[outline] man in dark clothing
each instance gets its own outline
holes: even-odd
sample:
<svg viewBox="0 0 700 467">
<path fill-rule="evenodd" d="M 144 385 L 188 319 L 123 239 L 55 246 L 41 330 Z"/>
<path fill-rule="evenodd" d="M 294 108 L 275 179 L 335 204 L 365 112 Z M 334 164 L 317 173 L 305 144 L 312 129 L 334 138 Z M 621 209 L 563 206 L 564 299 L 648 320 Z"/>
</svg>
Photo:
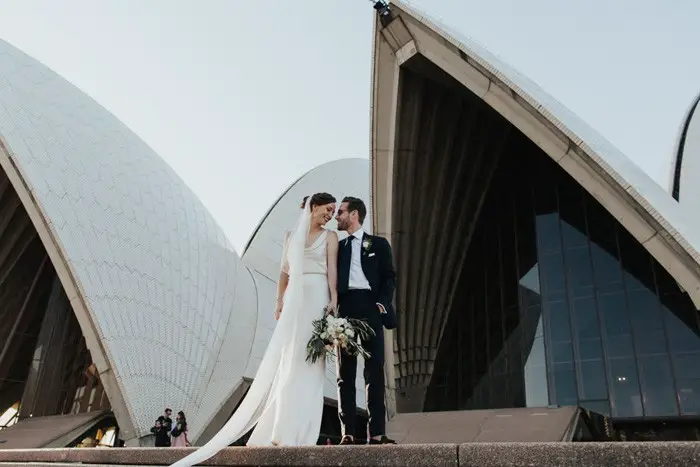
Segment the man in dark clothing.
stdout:
<svg viewBox="0 0 700 467">
<path fill-rule="evenodd" d="M 151 428 L 151 432 L 155 435 L 155 447 L 171 447 L 170 433 L 172 426 L 172 421 L 171 417 L 172 411 L 170 408 L 166 408 L 163 415 L 158 418 L 155 423 L 155 426 Z"/>
<path fill-rule="evenodd" d="M 367 234 L 362 227 L 367 211 L 364 201 L 353 197 L 346 197 L 342 201 L 336 217 L 338 230 L 348 232 L 348 238 L 340 241 L 338 253 L 337 284 L 339 313 L 340 317 L 363 320 L 374 329 L 374 336 L 362 343 L 371 355 L 364 362 L 364 378 L 366 386 L 367 408 L 369 415 L 367 444 L 395 444 L 394 440 L 388 438 L 385 433 L 385 421 L 386 415 L 385 400 L 384 361 L 384 329 L 395 329 L 397 317 L 392 304 L 396 280 L 391 247 L 386 238 Z M 341 445 L 355 444 L 357 356 L 343 355 L 339 362 L 338 384 L 339 392 L 339 402 L 338 406 L 342 432 Z"/>
</svg>

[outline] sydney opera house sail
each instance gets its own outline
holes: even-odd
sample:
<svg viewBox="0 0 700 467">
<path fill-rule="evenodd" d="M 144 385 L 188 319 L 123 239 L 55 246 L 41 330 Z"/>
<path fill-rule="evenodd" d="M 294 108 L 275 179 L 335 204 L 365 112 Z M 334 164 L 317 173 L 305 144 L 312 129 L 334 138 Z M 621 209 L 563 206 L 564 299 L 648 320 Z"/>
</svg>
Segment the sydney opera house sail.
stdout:
<svg viewBox="0 0 700 467">
<path fill-rule="evenodd" d="M 242 266 L 218 225 L 182 180 L 145 144 L 112 115 L 65 80 L 10 45 L 0 41 L 0 163 L 3 169 L 2 232 L 3 269 L 9 277 L 2 284 L 3 293 L 19 293 L 17 281 L 30 287 L 25 294 L 3 302 L 3 348 L 0 378 L 0 412 L 21 401 L 20 415 L 53 415 L 108 408 L 115 414 L 123 440 L 135 439 L 149 431 L 155 415 L 162 411 L 164 404 L 189 408 L 194 423 L 209 417 L 224 394 L 207 395 L 207 385 L 224 368 L 224 373 L 236 368 L 233 363 L 216 360 L 225 338 L 235 338 L 243 345 L 251 338 L 256 308 L 240 306 L 238 336 L 227 335 L 231 311 L 244 294 L 235 294 Z M 77 398 L 73 385 L 89 393 L 75 410 L 70 403 L 57 401 L 49 408 L 34 409 L 25 404 L 53 378 L 60 379 L 66 394 L 57 397 Z M 52 373 L 58 357 L 66 359 L 61 375 Z M 63 355 L 34 349 L 65 348 Z M 55 320 L 65 329 L 61 335 L 57 331 Z M 29 372 L 30 362 L 40 375 Z"/>
<path fill-rule="evenodd" d="M 657 419 L 700 415 L 700 350 L 700 325 L 697 309 L 700 304 L 700 238 L 682 206 L 609 143 L 541 89 L 481 47 L 446 30 L 420 12 L 400 2 L 392 2 L 390 18 L 377 19 L 375 26 L 372 119 L 372 186 L 375 232 L 388 237 L 394 247 L 398 278 L 396 301 L 400 321 L 387 360 L 393 363 L 387 370 L 395 389 L 392 412 L 406 412 L 558 406 L 580 406 L 617 419 Z"/>
</svg>

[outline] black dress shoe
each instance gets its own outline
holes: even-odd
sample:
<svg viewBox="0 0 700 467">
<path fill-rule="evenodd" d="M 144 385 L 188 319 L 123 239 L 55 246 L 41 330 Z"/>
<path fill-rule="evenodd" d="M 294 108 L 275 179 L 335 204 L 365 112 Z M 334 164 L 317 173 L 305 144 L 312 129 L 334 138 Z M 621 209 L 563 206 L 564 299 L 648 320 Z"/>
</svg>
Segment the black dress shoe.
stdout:
<svg viewBox="0 0 700 467">
<path fill-rule="evenodd" d="M 342 437 L 340 442 L 339 445 L 354 445 L 355 443 L 355 441 L 353 437 L 349 435 L 346 435 Z"/>
<path fill-rule="evenodd" d="M 370 438 L 369 443 L 371 445 L 393 444 L 396 444 L 395 440 L 390 439 L 386 436 L 383 436 L 379 439 Z"/>
</svg>

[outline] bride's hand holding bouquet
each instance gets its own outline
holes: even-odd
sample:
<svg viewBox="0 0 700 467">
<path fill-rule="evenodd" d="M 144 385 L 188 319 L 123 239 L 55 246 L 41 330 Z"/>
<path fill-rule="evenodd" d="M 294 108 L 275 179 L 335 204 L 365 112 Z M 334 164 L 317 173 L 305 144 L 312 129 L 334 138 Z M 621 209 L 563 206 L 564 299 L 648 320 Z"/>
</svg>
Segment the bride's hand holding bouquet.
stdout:
<svg viewBox="0 0 700 467">
<path fill-rule="evenodd" d="M 355 356 L 360 356 L 366 359 L 370 357 L 370 353 L 362 347 L 362 342 L 369 340 L 376 333 L 364 320 L 358 319 L 336 317 L 337 308 L 333 309 L 329 304 L 324 310 L 324 317 L 313 321 L 313 334 L 307 345 L 307 361 L 314 363 L 323 357 L 332 360 L 337 357 L 336 351 Z"/>
</svg>

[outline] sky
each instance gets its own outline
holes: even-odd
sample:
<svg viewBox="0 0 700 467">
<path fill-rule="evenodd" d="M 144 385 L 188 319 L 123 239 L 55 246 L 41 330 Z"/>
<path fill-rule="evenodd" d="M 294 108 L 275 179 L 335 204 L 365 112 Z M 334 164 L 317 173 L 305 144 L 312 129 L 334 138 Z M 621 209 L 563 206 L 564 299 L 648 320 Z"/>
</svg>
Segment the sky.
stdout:
<svg viewBox="0 0 700 467">
<path fill-rule="evenodd" d="M 369 157 L 370 92 L 373 9 L 368 0 L 281 0 L 273 1 L 205 0 L 0 0 L 0 37 L 38 59 L 98 101 L 134 131 L 177 171 L 221 225 L 239 253 L 268 208 L 294 180 L 319 164 L 347 157 Z M 700 3 L 696 0 L 415 0 L 411 3 L 487 47 L 575 112 L 631 158 L 657 182 L 666 188 L 673 149 L 684 114 L 700 88 L 699 29 Z"/>
</svg>

